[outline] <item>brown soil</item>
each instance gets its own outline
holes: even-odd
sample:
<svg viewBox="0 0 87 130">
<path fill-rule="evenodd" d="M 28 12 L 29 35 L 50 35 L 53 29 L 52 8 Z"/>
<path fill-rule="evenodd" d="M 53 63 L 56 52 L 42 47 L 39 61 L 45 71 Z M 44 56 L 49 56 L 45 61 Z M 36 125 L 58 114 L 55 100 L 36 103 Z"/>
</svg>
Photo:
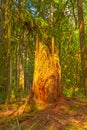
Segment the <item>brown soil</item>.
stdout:
<svg viewBox="0 0 87 130">
<path fill-rule="evenodd" d="M 24 113 L 19 116 L 13 117 L 14 113 L 17 109 L 17 107 L 14 107 L 14 105 L 12 109 L 10 105 L 10 108 L 8 110 L 4 109 L 3 111 L 1 108 L 0 117 L 0 130 L 87 130 L 87 99 L 73 98 L 72 99 L 68 98 L 66 100 L 62 99 L 55 103 L 47 105 L 49 106 L 45 108 L 47 109 L 37 111 L 33 111 L 26 113 Z"/>
</svg>

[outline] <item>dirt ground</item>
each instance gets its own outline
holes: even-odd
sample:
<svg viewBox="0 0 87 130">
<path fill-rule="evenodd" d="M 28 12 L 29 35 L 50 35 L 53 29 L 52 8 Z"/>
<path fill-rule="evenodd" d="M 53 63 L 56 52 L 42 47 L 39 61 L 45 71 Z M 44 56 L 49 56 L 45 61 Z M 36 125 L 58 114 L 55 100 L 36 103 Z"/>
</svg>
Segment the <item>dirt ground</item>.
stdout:
<svg viewBox="0 0 87 130">
<path fill-rule="evenodd" d="M 58 102 L 51 104 L 49 104 L 47 108 L 46 106 L 46 109 L 37 111 L 33 111 L 21 114 L 20 116 L 17 116 L 13 118 L 14 112 L 17 111 L 18 107 L 19 106 L 14 105 L 10 105 L 10 107 L 2 109 L 3 107 L 0 106 L 0 130 L 87 130 L 87 99 L 85 98 L 68 98 L 64 99 L 60 99 Z"/>
</svg>

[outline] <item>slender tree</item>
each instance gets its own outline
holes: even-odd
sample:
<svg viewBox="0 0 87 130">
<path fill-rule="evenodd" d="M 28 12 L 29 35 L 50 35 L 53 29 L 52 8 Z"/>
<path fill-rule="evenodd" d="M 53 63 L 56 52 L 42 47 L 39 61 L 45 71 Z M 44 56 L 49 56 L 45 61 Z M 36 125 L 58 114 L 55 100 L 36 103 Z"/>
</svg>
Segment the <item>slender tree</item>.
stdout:
<svg viewBox="0 0 87 130">
<path fill-rule="evenodd" d="M 83 86 L 85 89 L 85 93 L 87 97 L 87 50 L 85 38 L 84 22 L 83 9 L 83 7 L 82 2 L 83 4 L 82 0 L 77 0 L 78 10 L 78 17 L 79 31 L 80 47 L 81 49 L 81 55 L 82 67 L 83 77 L 82 81 L 83 79 Z"/>
<path fill-rule="evenodd" d="M 9 1 L 7 0 L 6 3 L 5 17 L 5 19 L 7 22 L 7 28 L 8 26 L 7 33 L 7 78 L 8 76 L 7 81 L 7 96 L 6 103 L 8 103 L 10 101 L 11 93 L 12 77 L 12 68 L 11 61 L 12 63 L 11 58 L 11 35 L 12 29 L 11 24 L 11 20 L 12 14 L 11 9 L 10 7 L 9 9 L 8 6 L 9 4 L 10 6 L 11 7 L 12 2 L 10 1 L 12 0 Z"/>
</svg>

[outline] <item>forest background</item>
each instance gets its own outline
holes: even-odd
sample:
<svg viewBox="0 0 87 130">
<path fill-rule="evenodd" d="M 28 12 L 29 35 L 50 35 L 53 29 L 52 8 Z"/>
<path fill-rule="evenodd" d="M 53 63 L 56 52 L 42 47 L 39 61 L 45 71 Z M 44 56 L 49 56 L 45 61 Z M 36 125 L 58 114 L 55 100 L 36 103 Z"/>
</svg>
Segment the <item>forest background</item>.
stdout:
<svg viewBox="0 0 87 130">
<path fill-rule="evenodd" d="M 54 40 L 61 67 L 61 81 L 62 91 L 67 97 L 76 96 L 83 97 L 87 96 L 87 48 L 87 36 L 86 38 L 87 32 L 87 2 L 84 0 L 83 1 L 79 0 L 42 0 L 0 0 L 0 103 L 7 103 L 18 100 L 17 99 L 26 97 L 29 93 L 33 83 L 35 56 L 36 45 L 37 39 L 43 43 L 45 47 L 46 44 L 50 51 L 51 38 L 54 37 Z"/>
</svg>

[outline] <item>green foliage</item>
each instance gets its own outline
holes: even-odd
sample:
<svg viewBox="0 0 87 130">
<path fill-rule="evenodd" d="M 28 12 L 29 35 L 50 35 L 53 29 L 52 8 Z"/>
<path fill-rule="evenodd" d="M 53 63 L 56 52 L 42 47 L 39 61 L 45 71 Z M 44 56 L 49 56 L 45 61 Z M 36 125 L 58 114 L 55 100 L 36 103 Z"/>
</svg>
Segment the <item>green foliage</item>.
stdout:
<svg viewBox="0 0 87 130">
<path fill-rule="evenodd" d="M 70 90 L 68 87 L 68 89 L 64 89 L 63 93 L 68 97 L 71 97 L 73 94 L 73 90 L 71 86 Z"/>
<path fill-rule="evenodd" d="M 6 92 L 2 91 L 0 94 L 0 104 L 5 102 L 6 96 Z"/>
<path fill-rule="evenodd" d="M 54 2 L 59 3 L 59 0 L 54 0 Z"/>
<path fill-rule="evenodd" d="M 17 118 L 13 121 L 11 122 L 10 123 L 10 124 L 8 128 L 8 130 L 21 130 L 23 126 L 23 124 L 20 124 Z"/>
<path fill-rule="evenodd" d="M 62 79 L 63 89 L 64 94 L 68 96 L 68 97 L 72 96 L 74 92 L 78 95 L 82 97 L 83 95 L 82 77 L 81 62 L 81 58 L 79 42 L 79 36 L 78 29 L 76 24 L 77 20 L 77 6 L 76 2 L 73 2 L 74 6 L 72 6 L 71 2 L 67 0 L 51 0 L 44 1 L 42 4 L 41 0 L 28 0 L 26 1 L 22 1 L 18 2 L 14 1 L 10 1 L 10 3 L 9 4 L 4 1 L 0 4 L 0 36 L 0 86 L 2 86 L 2 92 L 0 95 L 0 101 L 4 100 L 6 96 L 5 97 L 4 89 L 8 87 L 7 86 L 8 74 L 7 76 L 8 70 L 7 66 L 8 62 L 7 52 L 8 50 L 8 32 L 9 22 L 11 25 L 11 34 L 10 39 L 11 43 L 10 50 L 10 56 L 12 64 L 12 68 L 11 69 L 12 75 L 11 94 L 17 95 L 20 86 L 19 85 L 19 63 L 18 63 L 20 53 L 22 53 L 22 63 L 24 70 L 25 84 L 26 88 L 25 86 L 24 94 L 27 90 L 27 94 L 28 93 L 31 86 L 32 86 L 34 67 L 34 57 L 36 45 L 36 36 L 38 33 L 38 39 L 44 44 L 51 48 L 51 38 L 54 37 L 55 41 L 56 48 L 58 53 L 61 64 Z M 84 14 L 85 28 L 86 33 L 87 31 L 87 3 L 86 5 L 84 0 L 83 3 Z M 53 9 L 53 24 L 51 28 L 50 19 L 50 7 L 52 1 Z M 10 14 L 12 15 L 10 21 L 9 20 Z M 22 45 L 21 51 L 20 49 L 20 45 Z M 74 8 L 74 13 L 73 11 Z M 87 37 L 86 40 L 87 42 Z"/>
<path fill-rule="evenodd" d="M 84 130 L 84 128 L 80 126 L 76 126 L 68 125 L 66 126 L 58 129 L 61 130 Z"/>
<path fill-rule="evenodd" d="M 35 121 L 28 129 L 28 130 L 32 130 L 32 127 L 33 129 L 35 125 L 39 123 L 39 120 Z"/>
</svg>

